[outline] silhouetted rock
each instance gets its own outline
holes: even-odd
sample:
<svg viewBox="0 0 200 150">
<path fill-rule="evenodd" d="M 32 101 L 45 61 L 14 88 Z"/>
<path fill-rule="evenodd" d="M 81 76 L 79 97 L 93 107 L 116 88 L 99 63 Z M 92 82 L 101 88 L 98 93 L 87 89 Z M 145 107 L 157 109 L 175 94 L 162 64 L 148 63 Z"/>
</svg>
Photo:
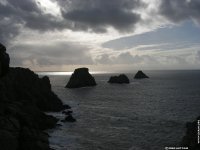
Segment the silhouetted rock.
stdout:
<svg viewBox="0 0 200 150">
<path fill-rule="evenodd" d="M 9 64 L 10 60 L 9 56 L 6 52 L 6 47 L 0 43 L 0 77 L 4 75 L 8 72 L 9 68 Z"/>
<path fill-rule="evenodd" d="M 17 137 L 13 135 L 13 133 L 7 130 L 0 130 L 0 147 L 1 145 L 0 149 L 5 150 L 17 150 L 19 145 L 18 144 L 18 139 Z"/>
<path fill-rule="evenodd" d="M 136 73 L 136 74 L 134 78 L 137 79 L 150 78 L 140 70 Z"/>
<path fill-rule="evenodd" d="M 61 100 L 53 93 L 51 89 L 51 85 L 48 77 L 39 78 L 39 76 L 30 70 L 22 68 L 8 68 L 9 70 L 0 80 L 0 149 L 5 150 L 50 150 L 48 138 L 50 136 L 43 131 L 47 129 L 56 127 L 58 119 L 52 116 L 46 114 L 42 111 L 60 111 L 69 106 L 67 105 L 63 105 Z M 2 66 L 10 66 L 9 65 L 9 55 L 8 58 L 5 54 L 5 63 L 1 56 L 0 63 L 2 72 Z M 0 44 L 0 56 L 3 50 L 5 53 L 5 47 Z M 3 67 L 3 74 L 6 69 Z"/>
<path fill-rule="evenodd" d="M 10 70 L 5 79 L 12 80 L 12 83 L 9 83 L 13 85 L 14 94 L 21 98 L 23 100 L 29 99 L 29 102 L 31 99 L 32 103 L 36 104 L 38 108 L 39 108 L 43 111 L 58 111 L 62 110 L 64 106 L 61 101 L 51 90 L 51 86 L 48 77 L 44 77 L 41 79 L 39 78 L 37 74 L 36 74 L 32 71 L 28 69 L 20 68 L 10 68 Z"/>
<path fill-rule="evenodd" d="M 183 138 L 181 142 L 181 146 L 188 147 L 189 149 L 190 150 L 199 150 L 200 148 L 200 144 L 198 144 L 198 120 L 200 120 L 200 117 L 198 117 L 195 121 L 191 122 L 187 122 L 186 125 L 187 131 L 186 129 L 186 134 Z"/>
<path fill-rule="evenodd" d="M 64 122 L 75 122 L 77 120 L 74 118 L 73 117 L 70 113 L 68 116 L 66 116 L 64 120 L 61 121 Z"/>
<path fill-rule="evenodd" d="M 77 68 L 79 69 L 75 69 L 75 70 L 66 86 L 68 88 L 75 88 L 84 87 L 91 86 L 95 86 L 96 84 L 94 77 L 91 77 L 93 76 L 89 73 L 88 68 Z"/>
<path fill-rule="evenodd" d="M 109 83 L 120 83 L 118 84 L 127 83 L 128 85 L 129 81 L 129 80 L 127 76 L 123 74 L 118 75 L 120 76 L 111 76 L 108 82 Z"/>
<path fill-rule="evenodd" d="M 64 104 L 63 107 L 63 109 L 71 109 L 71 106 Z"/>
</svg>

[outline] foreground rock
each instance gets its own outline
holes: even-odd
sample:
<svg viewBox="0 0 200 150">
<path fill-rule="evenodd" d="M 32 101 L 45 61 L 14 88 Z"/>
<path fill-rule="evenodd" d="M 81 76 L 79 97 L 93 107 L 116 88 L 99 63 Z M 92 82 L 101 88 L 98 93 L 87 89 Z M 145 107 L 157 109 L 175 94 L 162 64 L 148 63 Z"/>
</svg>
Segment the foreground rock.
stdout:
<svg viewBox="0 0 200 150">
<path fill-rule="evenodd" d="M 18 68 L 10 68 L 10 70 L 4 77 L 0 78 L 0 145 L 1 149 L 10 150 L 49 150 L 48 134 L 42 131 L 44 130 L 55 127 L 58 120 L 52 116 L 47 115 L 42 111 L 58 111 L 63 110 L 64 107 L 61 101 L 51 90 L 51 86 L 48 77 L 40 78 L 34 73 L 28 69 Z"/>
<path fill-rule="evenodd" d="M 127 76 L 123 74 L 118 75 L 120 76 L 114 76 L 110 77 L 110 78 L 108 82 L 109 83 L 120 83 L 118 84 L 127 83 L 128 85 L 129 81 L 129 80 Z"/>
<path fill-rule="evenodd" d="M 195 121 L 186 123 L 186 125 L 187 131 L 186 129 L 186 134 L 183 138 L 181 142 L 181 146 L 188 147 L 189 149 L 190 150 L 200 150 L 200 144 L 198 144 L 198 120 L 200 120 L 200 117 L 198 117 Z"/>
<path fill-rule="evenodd" d="M 140 70 L 136 73 L 136 74 L 134 78 L 137 79 L 150 78 Z"/>
<path fill-rule="evenodd" d="M 6 52 L 6 47 L 0 43 L 0 77 L 4 75 L 8 72 L 9 68 L 9 64 L 10 60 L 9 56 Z"/>
<path fill-rule="evenodd" d="M 48 138 L 48 134 L 44 132 L 44 130 L 55 127 L 58 120 L 55 117 L 45 114 L 44 111 L 60 111 L 70 106 L 63 105 L 60 99 L 52 92 L 50 82 L 48 77 L 39 78 L 36 74 L 28 69 L 20 68 L 5 68 L 9 66 L 9 55 L 8 58 L 6 53 L 5 55 L 5 63 L 3 58 L 1 61 L 1 72 L 3 69 L 3 77 L 0 77 L 0 149 L 5 150 L 50 150 Z M 5 49 L 4 47 L 0 45 L 0 49 Z"/>
<path fill-rule="evenodd" d="M 75 69 L 75 70 L 66 86 L 68 88 L 77 88 L 91 86 L 95 86 L 96 84 L 94 77 L 92 77 L 92 76 L 89 72 L 88 68 L 77 68 L 79 69 Z"/>
</svg>

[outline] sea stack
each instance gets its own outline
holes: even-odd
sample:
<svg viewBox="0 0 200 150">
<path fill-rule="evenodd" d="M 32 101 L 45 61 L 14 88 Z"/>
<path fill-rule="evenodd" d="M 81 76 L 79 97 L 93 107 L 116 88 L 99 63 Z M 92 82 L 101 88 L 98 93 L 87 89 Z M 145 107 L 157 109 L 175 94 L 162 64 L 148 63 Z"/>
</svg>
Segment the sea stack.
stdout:
<svg viewBox="0 0 200 150">
<path fill-rule="evenodd" d="M 95 86 L 96 84 L 94 77 L 89 73 L 89 69 L 87 68 L 77 68 L 79 69 L 75 69 L 75 70 L 71 77 L 70 78 L 69 82 L 67 83 L 66 88 L 77 88 L 91 86 Z"/>
<path fill-rule="evenodd" d="M 6 47 L 0 43 L 0 77 L 5 75 L 8 71 L 9 69 L 9 64 L 10 60 L 9 56 L 6 52 Z"/>
<path fill-rule="evenodd" d="M 135 79 L 139 79 L 148 78 L 150 78 L 140 70 L 139 70 L 134 77 Z"/>
<path fill-rule="evenodd" d="M 129 83 L 129 79 L 128 78 L 125 74 L 121 74 L 118 76 L 111 76 L 108 82 L 109 83 L 116 83 L 121 84 L 125 83 L 128 84 Z"/>
</svg>

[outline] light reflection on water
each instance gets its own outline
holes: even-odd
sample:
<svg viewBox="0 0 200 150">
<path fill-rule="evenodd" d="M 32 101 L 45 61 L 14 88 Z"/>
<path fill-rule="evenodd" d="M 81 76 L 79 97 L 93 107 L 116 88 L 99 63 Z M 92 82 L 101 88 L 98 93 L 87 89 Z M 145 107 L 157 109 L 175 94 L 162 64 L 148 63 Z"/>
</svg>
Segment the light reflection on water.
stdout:
<svg viewBox="0 0 200 150">
<path fill-rule="evenodd" d="M 70 75 L 74 72 L 35 72 L 39 75 L 44 76 L 44 75 L 51 76 L 57 76 L 62 75 L 60 76 L 65 75 Z M 106 74 L 110 72 L 96 71 L 91 71 L 90 74 Z"/>
<path fill-rule="evenodd" d="M 151 77 L 149 79 L 141 80 L 134 80 L 133 77 L 134 73 L 128 74 L 131 84 L 126 85 L 108 84 L 107 81 L 112 74 L 104 74 L 100 75 L 96 74 L 94 76 L 98 86 L 93 87 L 74 89 L 69 89 L 65 88 L 70 76 L 56 76 L 50 76 L 53 91 L 63 100 L 63 102 L 72 106 L 73 115 L 78 121 L 74 123 L 59 123 L 63 125 L 52 130 L 49 133 L 51 137 L 49 138 L 51 147 L 57 150 L 109 150 L 160 150 L 167 146 L 177 146 L 185 132 L 185 122 L 194 120 L 200 113 L 199 109 L 200 105 L 199 98 L 200 100 L 200 71 L 145 71 L 145 73 Z M 58 118 L 64 118 L 63 114 L 59 113 L 52 113 Z"/>
</svg>

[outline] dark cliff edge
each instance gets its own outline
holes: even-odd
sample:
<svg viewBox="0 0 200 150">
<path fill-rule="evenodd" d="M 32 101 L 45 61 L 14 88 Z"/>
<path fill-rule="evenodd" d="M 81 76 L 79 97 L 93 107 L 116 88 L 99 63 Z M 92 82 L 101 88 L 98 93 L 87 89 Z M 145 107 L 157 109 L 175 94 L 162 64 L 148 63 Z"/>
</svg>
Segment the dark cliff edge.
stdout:
<svg viewBox="0 0 200 150">
<path fill-rule="evenodd" d="M 200 150 L 200 144 L 198 144 L 198 137 L 200 141 L 200 135 L 198 135 L 198 131 L 200 134 L 200 131 L 197 130 L 200 130 L 200 115 L 195 121 L 191 122 L 187 122 L 186 125 L 186 133 L 182 140 L 180 145 L 186 147 L 190 148 L 188 149 L 191 150 Z"/>
<path fill-rule="evenodd" d="M 89 73 L 89 69 L 87 68 L 76 68 L 74 72 L 70 78 L 68 84 L 67 82 L 66 88 L 77 88 L 84 87 L 93 86 L 97 85 L 95 80 L 93 76 Z"/>
<path fill-rule="evenodd" d="M 68 107 L 67 105 L 63 105 L 62 101 L 53 93 L 51 89 L 51 85 L 48 77 L 39 78 L 39 76 L 32 71 L 28 69 L 20 68 L 9 68 L 9 57 L 6 51 L 5 47 L 0 44 L 0 108 L 0 149 L 5 150 L 50 150 L 48 139 L 49 135 L 43 131 L 55 127 L 58 120 L 54 117 L 46 114 L 43 112 L 54 111 L 60 111 Z"/>
</svg>

